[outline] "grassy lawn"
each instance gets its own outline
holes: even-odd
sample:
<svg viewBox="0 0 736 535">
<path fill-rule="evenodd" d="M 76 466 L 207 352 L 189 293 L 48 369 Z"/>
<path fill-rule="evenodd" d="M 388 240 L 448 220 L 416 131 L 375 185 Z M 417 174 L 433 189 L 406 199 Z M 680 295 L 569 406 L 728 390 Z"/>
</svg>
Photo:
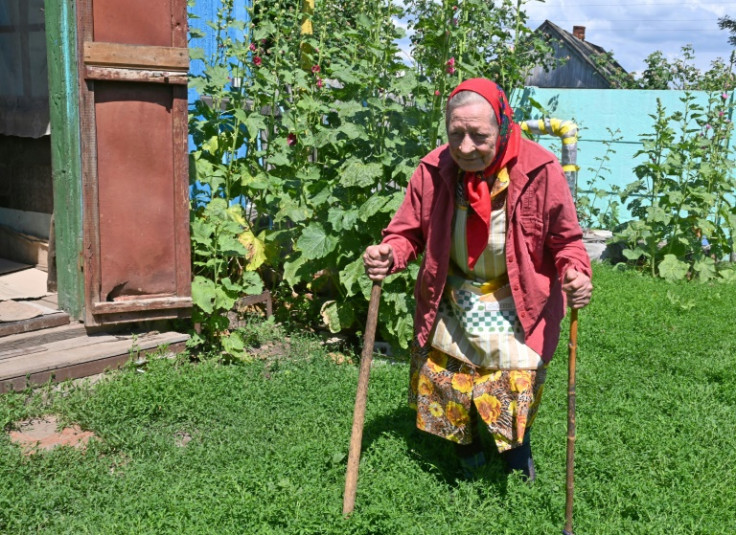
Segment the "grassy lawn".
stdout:
<svg viewBox="0 0 736 535">
<path fill-rule="evenodd" d="M 0 396 L 0 423 L 7 431 L 16 421 L 49 413 L 96 433 L 85 452 L 66 447 L 25 457 L 4 432 L 0 436 L 0 533 L 190 534 L 528 534 L 559 533 L 564 524 L 566 405 L 566 344 L 562 343 L 552 364 L 533 439 L 538 478 L 532 486 L 503 475 L 495 458 L 475 481 L 461 481 L 451 445 L 414 430 L 412 412 L 406 406 L 407 364 L 376 363 L 371 376 L 356 508 L 351 519 L 341 518 L 342 498 L 358 366 L 336 363 L 318 342 L 295 334 L 285 354 L 266 357 L 246 365 L 193 364 L 163 360 L 109 374 L 102 382 Z M 736 286 L 667 283 L 597 266 L 594 302 L 580 314 L 578 372 L 575 531 L 580 534 L 736 534 L 736 365 Z M 262 343 L 282 339 L 283 333 L 269 325 L 255 329 Z"/>
</svg>

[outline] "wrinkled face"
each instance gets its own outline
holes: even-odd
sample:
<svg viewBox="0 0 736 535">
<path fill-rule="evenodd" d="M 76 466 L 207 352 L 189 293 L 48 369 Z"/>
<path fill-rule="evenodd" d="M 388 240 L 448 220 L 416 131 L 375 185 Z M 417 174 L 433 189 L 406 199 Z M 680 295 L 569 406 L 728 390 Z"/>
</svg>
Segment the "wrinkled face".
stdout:
<svg viewBox="0 0 736 535">
<path fill-rule="evenodd" d="M 487 101 L 463 104 L 451 110 L 447 123 L 447 129 L 450 152 L 453 159 L 463 171 L 472 172 L 482 171 L 492 162 L 495 155 L 499 129 L 493 109 Z"/>
</svg>

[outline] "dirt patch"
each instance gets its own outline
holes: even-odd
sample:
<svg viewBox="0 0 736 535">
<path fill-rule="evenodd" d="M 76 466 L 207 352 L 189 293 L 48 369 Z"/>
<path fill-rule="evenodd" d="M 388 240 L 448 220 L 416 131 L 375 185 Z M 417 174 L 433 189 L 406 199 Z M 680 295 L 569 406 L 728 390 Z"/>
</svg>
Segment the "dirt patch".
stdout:
<svg viewBox="0 0 736 535">
<path fill-rule="evenodd" d="M 277 342 L 267 342 L 262 344 L 258 347 L 247 347 L 247 353 L 257 359 L 262 360 L 269 360 L 275 358 L 282 357 L 289 354 L 291 347 L 291 343 L 288 337 L 283 341 Z"/>
<path fill-rule="evenodd" d="M 11 442 L 19 445 L 22 449 L 24 454 L 29 455 L 42 451 L 48 451 L 60 446 L 66 446 L 84 449 L 89 440 L 95 435 L 91 432 L 83 430 L 77 425 L 59 429 L 58 417 L 51 415 L 40 418 L 18 422 L 13 425 L 14 429 L 9 434 Z"/>
</svg>

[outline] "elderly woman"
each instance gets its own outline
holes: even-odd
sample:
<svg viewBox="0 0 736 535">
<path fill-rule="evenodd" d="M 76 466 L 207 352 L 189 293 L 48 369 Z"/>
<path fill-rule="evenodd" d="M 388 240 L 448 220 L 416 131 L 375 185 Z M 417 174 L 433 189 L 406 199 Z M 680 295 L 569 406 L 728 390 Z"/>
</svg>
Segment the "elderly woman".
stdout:
<svg viewBox="0 0 736 535">
<path fill-rule="evenodd" d="M 590 260 L 583 245 L 572 197 L 557 158 L 536 143 L 522 138 L 503 90 L 489 79 L 470 79 L 457 86 L 447 101 L 446 126 L 449 142 L 424 156 L 410 181 L 404 201 L 383 234 L 382 243 L 368 247 L 363 258 L 367 274 L 374 281 L 402 269 L 424 252 L 416 286 L 415 339 L 411 356 L 410 402 L 417 410 L 416 427 L 454 442 L 465 473 L 469 475 L 486 462 L 478 434 L 478 420 L 487 428 L 509 472 L 519 469 L 528 480 L 535 477 L 529 434 L 541 397 L 547 366 L 558 343 L 565 304 L 580 309 L 588 304 L 592 292 Z"/>
</svg>

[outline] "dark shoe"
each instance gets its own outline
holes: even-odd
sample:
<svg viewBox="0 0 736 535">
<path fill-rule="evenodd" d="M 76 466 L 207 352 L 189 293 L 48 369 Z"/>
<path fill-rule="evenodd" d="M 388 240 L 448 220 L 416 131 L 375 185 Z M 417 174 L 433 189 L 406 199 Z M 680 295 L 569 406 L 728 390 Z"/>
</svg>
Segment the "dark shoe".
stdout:
<svg viewBox="0 0 736 535">
<path fill-rule="evenodd" d="M 529 442 L 525 441 L 522 445 L 502 453 L 501 456 L 505 466 L 505 470 L 507 474 L 517 470 L 522 472 L 523 479 L 527 481 L 534 481 L 536 477 L 535 468 L 531 452 L 531 448 Z"/>
</svg>

